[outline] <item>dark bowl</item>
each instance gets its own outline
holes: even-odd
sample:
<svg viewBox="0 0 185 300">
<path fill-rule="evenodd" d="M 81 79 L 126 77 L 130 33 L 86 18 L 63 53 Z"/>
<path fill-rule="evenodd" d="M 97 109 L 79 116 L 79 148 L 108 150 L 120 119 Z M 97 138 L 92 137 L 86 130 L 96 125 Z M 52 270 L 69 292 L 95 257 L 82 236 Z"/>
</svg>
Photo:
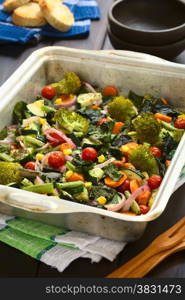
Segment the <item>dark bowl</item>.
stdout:
<svg viewBox="0 0 185 300">
<path fill-rule="evenodd" d="M 125 41 L 130 42 L 135 44 L 150 45 L 163 45 L 172 43 L 185 38 L 185 3 L 180 2 L 183 0 L 119 0 L 114 3 L 111 7 L 109 11 L 109 25 L 111 30 L 114 35 Z"/>
<path fill-rule="evenodd" d="M 135 44 L 124 41 L 120 39 L 113 34 L 109 27 L 108 32 L 108 34 L 111 42 L 114 48 L 117 49 L 124 50 L 128 50 L 145 53 L 157 56 L 166 59 L 170 60 L 173 59 L 181 53 L 185 48 L 185 38 L 177 42 L 166 45 L 160 46 L 148 46 Z"/>
</svg>

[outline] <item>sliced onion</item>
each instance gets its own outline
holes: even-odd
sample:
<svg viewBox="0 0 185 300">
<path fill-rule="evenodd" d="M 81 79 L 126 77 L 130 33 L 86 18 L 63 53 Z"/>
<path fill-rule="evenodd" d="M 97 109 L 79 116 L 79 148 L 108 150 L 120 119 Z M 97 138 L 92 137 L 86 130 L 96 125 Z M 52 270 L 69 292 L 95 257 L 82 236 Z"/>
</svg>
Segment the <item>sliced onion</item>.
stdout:
<svg viewBox="0 0 185 300">
<path fill-rule="evenodd" d="M 59 170 L 61 173 L 65 173 L 66 169 L 65 164 L 63 167 L 62 165 L 59 169 Z"/>
<path fill-rule="evenodd" d="M 51 137 L 52 132 L 53 133 L 56 133 L 62 140 L 68 143 L 72 146 L 73 149 L 77 147 L 76 146 L 70 138 L 69 138 L 63 133 L 61 131 L 54 128 L 48 128 L 50 129 L 46 129 L 44 132 L 45 135 L 46 133 L 46 137 L 48 136 L 51 140 L 54 139 L 58 141 L 56 138 Z"/>
<path fill-rule="evenodd" d="M 72 161 L 73 159 L 73 157 L 68 155 L 65 155 L 65 159 L 68 161 Z"/>
<path fill-rule="evenodd" d="M 18 126 L 19 125 L 11 125 L 7 127 L 9 131 L 10 129 L 10 131 L 16 129 Z"/>
<path fill-rule="evenodd" d="M 96 93 L 96 91 L 92 86 L 92 85 L 86 82 L 83 82 L 83 84 L 90 92 L 95 93 Z"/>
<path fill-rule="evenodd" d="M 77 98 L 74 94 L 74 98 L 73 96 L 70 100 L 64 101 L 60 104 L 56 104 L 55 107 L 56 109 L 70 107 L 74 105 L 76 102 Z"/>
<path fill-rule="evenodd" d="M 37 149 L 37 151 L 41 151 L 46 149 L 49 148 L 50 144 L 51 143 L 46 143 L 45 145 L 40 148 Z"/>
<path fill-rule="evenodd" d="M 125 202 L 123 207 L 122 211 L 127 211 L 129 210 L 131 205 L 132 205 L 132 203 L 137 197 L 138 196 L 142 193 L 146 191 L 150 191 L 150 189 L 148 185 L 146 184 L 140 187 L 133 193 L 131 195 Z"/>
<path fill-rule="evenodd" d="M 125 196 L 121 193 L 118 194 L 121 196 L 121 201 L 119 203 L 105 206 L 107 209 L 107 210 L 115 212 L 121 210 L 123 207 L 126 200 Z"/>
<path fill-rule="evenodd" d="M 110 164 L 111 163 L 116 159 L 114 158 L 110 158 L 110 159 L 106 161 L 103 163 L 95 165 L 94 168 L 103 168 Z"/>
<path fill-rule="evenodd" d="M 30 123 L 31 122 L 39 122 L 40 121 L 40 117 L 36 116 L 33 116 L 29 118 L 24 120 L 24 125 L 23 123 L 22 127 L 27 127 Z"/>
<path fill-rule="evenodd" d="M 15 140 L 15 134 L 11 132 L 10 132 L 6 138 L 2 140 L 0 140 L 1 145 L 2 144 L 6 144 L 9 145 L 10 144 L 14 144 Z"/>
<path fill-rule="evenodd" d="M 38 184 L 44 184 L 44 182 L 38 175 L 35 180 L 35 184 L 38 185 L 36 184 L 40 185 Z"/>
</svg>

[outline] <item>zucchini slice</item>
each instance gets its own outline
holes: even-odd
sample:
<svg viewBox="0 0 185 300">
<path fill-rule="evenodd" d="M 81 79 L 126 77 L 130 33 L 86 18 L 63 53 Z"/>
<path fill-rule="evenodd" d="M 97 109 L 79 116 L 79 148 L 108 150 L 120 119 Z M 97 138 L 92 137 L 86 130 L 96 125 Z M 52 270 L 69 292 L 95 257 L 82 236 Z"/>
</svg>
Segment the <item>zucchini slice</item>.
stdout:
<svg viewBox="0 0 185 300">
<path fill-rule="evenodd" d="M 136 180 L 141 183 L 144 178 L 145 180 L 145 176 L 139 171 L 134 169 L 128 168 L 123 168 L 122 170 L 124 174 L 128 177 L 129 180 Z"/>
</svg>

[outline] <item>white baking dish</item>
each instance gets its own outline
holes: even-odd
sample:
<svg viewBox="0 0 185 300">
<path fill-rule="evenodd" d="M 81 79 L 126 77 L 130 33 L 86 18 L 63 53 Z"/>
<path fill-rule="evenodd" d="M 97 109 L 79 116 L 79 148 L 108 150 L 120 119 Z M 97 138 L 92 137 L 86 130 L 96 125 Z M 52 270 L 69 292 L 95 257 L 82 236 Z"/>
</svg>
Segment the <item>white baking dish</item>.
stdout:
<svg viewBox="0 0 185 300">
<path fill-rule="evenodd" d="M 173 105 L 178 108 L 185 111 L 185 66 L 168 62 L 152 56 L 144 54 L 125 51 L 91 51 L 58 47 L 47 47 L 34 52 L 22 65 L 3 85 L 0 89 L 0 129 L 11 122 L 11 118 L 13 107 L 19 100 L 30 101 L 37 95 L 45 84 L 60 80 L 65 71 L 73 71 L 78 73 L 80 77 L 91 83 L 102 87 L 108 84 L 116 85 L 125 96 L 131 88 L 138 94 L 144 94 L 149 93 L 156 96 L 160 96 L 168 98 Z M 27 217 L 45 222 L 50 224 L 66 226 L 71 229 L 90 233 L 117 240 L 128 241 L 137 239 L 142 235 L 148 221 L 151 221 L 158 217 L 164 210 L 172 193 L 185 160 L 185 134 L 180 143 L 169 168 L 164 178 L 152 208 L 148 214 L 139 216 L 130 216 L 104 210 L 97 208 L 52 197 L 43 196 L 0 185 L 0 212 L 12 215 Z"/>
</svg>

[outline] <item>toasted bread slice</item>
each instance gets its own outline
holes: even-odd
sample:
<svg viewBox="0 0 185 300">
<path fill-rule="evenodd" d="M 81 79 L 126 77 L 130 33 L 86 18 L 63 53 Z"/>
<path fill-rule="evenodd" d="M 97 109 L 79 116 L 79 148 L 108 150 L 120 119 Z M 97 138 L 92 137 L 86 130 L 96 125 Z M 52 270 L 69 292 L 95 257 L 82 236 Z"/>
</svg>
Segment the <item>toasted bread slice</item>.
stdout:
<svg viewBox="0 0 185 300">
<path fill-rule="evenodd" d="M 6 0 L 3 4 L 4 10 L 8 12 L 12 12 L 15 9 L 21 6 L 30 2 L 30 0 Z"/>
<path fill-rule="evenodd" d="M 61 0 L 40 0 L 40 2 L 39 3 L 42 10 L 44 16 L 48 23 L 56 29 L 60 31 L 65 32 L 69 31 L 72 26 L 74 23 L 74 17 L 72 13 L 69 8 L 61 3 Z"/>
<path fill-rule="evenodd" d="M 41 10 L 40 6 L 36 3 L 31 2 L 18 8 L 14 10 L 12 17 L 12 20 L 15 25 L 26 27 L 34 27 L 41 26 L 46 24 L 46 21 Z"/>
</svg>

